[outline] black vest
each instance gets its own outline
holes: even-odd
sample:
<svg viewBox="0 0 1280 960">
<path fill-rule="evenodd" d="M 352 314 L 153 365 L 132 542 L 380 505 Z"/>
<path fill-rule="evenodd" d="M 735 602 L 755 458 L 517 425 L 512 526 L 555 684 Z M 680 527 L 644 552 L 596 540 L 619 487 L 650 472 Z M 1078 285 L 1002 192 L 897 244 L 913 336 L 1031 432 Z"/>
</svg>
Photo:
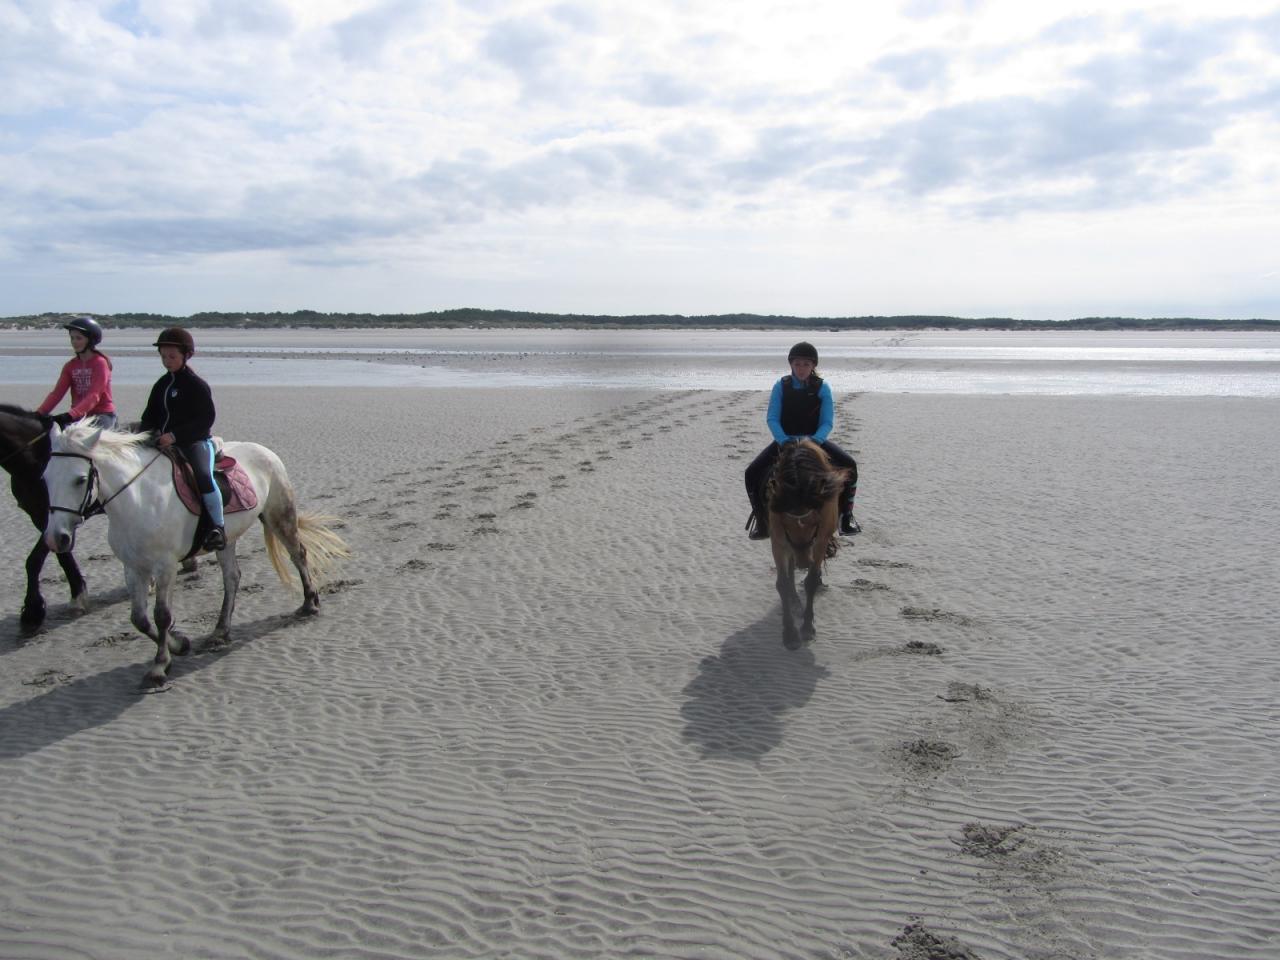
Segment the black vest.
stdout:
<svg viewBox="0 0 1280 960">
<path fill-rule="evenodd" d="M 819 426 L 821 410 L 821 399 L 819 393 L 823 380 L 814 373 L 807 382 L 805 389 L 794 389 L 792 375 L 782 377 L 782 399 L 780 420 L 783 431 L 790 436 L 811 436 L 817 432 Z"/>
</svg>

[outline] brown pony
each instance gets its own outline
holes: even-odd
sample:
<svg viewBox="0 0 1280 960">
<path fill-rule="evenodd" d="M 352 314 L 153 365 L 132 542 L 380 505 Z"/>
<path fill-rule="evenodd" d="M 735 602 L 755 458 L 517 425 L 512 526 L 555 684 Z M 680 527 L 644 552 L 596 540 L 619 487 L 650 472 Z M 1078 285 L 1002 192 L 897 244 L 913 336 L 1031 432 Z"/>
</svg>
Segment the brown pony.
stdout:
<svg viewBox="0 0 1280 960">
<path fill-rule="evenodd" d="M 821 581 L 821 566 L 825 560 L 835 555 L 837 547 L 838 500 L 849 471 L 833 467 L 826 453 L 816 444 L 808 439 L 788 442 L 782 446 L 765 486 L 765 499 L 769 512 L 769 529 L 783 619 L 783 641 L 786 649 L 795 649 L 814 642 L 813 606 L 814 596 Z M 798 632 L 795 623 L 795 609 L 800 603 L 793 578 L 797 568 L 808 571 L 804 581 L 806 595 L 802 623 Z"/>
</svg>

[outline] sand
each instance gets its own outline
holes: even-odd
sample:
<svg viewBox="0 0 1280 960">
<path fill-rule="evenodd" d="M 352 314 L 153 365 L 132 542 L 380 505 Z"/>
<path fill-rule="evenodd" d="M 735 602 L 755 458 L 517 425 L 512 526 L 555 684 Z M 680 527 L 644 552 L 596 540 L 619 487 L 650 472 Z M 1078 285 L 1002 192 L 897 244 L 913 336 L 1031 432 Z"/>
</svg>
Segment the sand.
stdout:
<svg viewBox="0 0 1280 960">
<path fill-rule="evenodd" d="M 256 532 L 240 543 L 244 574 L 231 645 L 178 660 L 163 693 L 137 692 L 153 646 L 130 628 L 121 578 L 98 517 L 76 547 L 93 593 L 89 613 L 74 614 L 54 563 L 44 572 L 51 619 L 34 637 L 18 633 L 23 559 L 35 533 L 8 497 L 0 516 L 0 958 L 835 958 L 1023 960 L 1280 957 L 1280 769 L 1277 696 L 1279 401 L 843 395 L 838 438 L 861 460 L 860 535 L 829 563 L 812 648 L 784 651 L 768 546 L 745 539 L 741 470 L 764 442 L 764 392 L 224 388 L 218 394 L 222 434 L 265 443 L 283 456 L 305 507 L 338 515 L 353 553 L 326 589 L 319 618 L 293 619 L 298 599 L 275 580 Z M 178 623 L 197 639 L 212 628 L 222 590 L 215 566 L 204 565 L 175 592 Z M 34 404 L 40 390 L 22 387 L 4 399 Z M 141 406 L 140 391 L 122 389 L 122 408 Z"/>
</svg>

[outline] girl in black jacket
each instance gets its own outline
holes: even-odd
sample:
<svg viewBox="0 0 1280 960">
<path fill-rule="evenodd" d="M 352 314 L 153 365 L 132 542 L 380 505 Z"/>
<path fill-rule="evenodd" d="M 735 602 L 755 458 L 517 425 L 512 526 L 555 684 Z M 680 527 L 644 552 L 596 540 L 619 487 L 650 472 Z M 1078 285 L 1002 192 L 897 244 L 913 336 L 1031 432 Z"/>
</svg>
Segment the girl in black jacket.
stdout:
<svg viewBox="0 0 1280 960">
<path fill-rule="evenodd" d="M 213 477 L 214 451 L 211 435 L 216 413 L 209 385 L 186 364 L 194 352 L 194 342 L 190 333 L 179 326 L 163 330 L 155 343 L 167 373 L 152 388 L 141 422 L 143 429 L 155 432 L 161 449 L 177 444 L 191 464 L 202 501 L 213 526 L 202 545 L 206 551 L 224 550 L 226 544 L 223 505 Z"/>
</svg>

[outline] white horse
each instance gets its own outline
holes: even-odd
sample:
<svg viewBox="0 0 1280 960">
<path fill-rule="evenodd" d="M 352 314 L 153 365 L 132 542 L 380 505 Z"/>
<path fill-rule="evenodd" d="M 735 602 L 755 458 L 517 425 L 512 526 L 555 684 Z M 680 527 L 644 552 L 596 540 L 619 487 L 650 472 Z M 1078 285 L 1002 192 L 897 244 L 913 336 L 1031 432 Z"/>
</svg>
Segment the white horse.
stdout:
<svg viewBox="0 0 1280 960">
<path fill-rule="evenodd" d="M 133 625 L 157 643 L 157 655 L 143 682 L 144 687 L 164 685 L 171 663 L 170 654 L 184 655 L 190 651 L 190 640 L 173 634 L 170 598 L 179 560 L 189 552 L 198 520 L 182 503 L 174 487 L 171 461 L 150 444 L 151 435 L 118 432 L 76 423 L 63 430 L 51 430 L 52 454 L 44 475 L 49 494 L 50 514 L 44 537 L 49 548 L 59 554 L 73 548 L 76 529 L 85 518 L 102 509 L 108 517 L 108 543 L 124 565 Z M 293 490 L 280 457 L 259 443 L 226 443 L 225 452 L 236 459 L 248 475 L 259 499 L 255 508 L 225 515 L 227 547 L 217 554 L 223 577 L 224 599 L 211 640 L 226 641 L 240 578 L 234 542 L 260 519 L 270 560 L 283 583 L 291 582 L 283 555 L 286 550 L 300 578 L 304 599 L 298 615 L 317 614 L 320 602 L 313 574 L 322 578 L 331 561 L 348 553 L 345 543 L 329 528 L 330 518 L 297 513 Z M 146 605 L 148 587 L 155 582 L 154 627 L 148 619 Z"/>
</svg>

